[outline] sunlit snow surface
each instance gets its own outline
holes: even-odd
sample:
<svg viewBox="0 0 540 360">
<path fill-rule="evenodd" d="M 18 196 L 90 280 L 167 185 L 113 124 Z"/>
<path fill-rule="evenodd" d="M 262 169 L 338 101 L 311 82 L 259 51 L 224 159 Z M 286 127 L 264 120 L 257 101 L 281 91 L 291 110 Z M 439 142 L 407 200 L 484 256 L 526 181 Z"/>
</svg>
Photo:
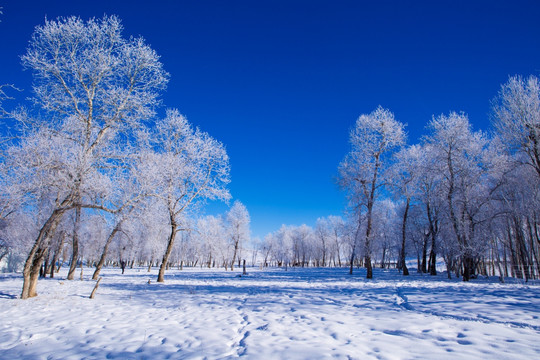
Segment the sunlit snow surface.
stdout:
<svg viewBox="0 0 540 360">
<path fill-rule="evenodd" d="M 55 279 L 40 280 L 38 287 L 39 296 L 25 301 L 17 299 L 23 283 L 19 274 L 0 275 L 0 359 L 269 359 L 540 359 L 540 285 L 516 283 L 499 284 L 496 279 L 477 279 L 470 283 L 446 279 L 444 275 L 433 277 L 413 274 L 405 279 L 394 270 L 375 270 L 375 280 L 367 281 L 362 268 L 350 277 L 347 269 L 248 269 L 248 276 L 238 277 L 239 271 L 200 269 L 169 270 L 164 284 L 156 284 L 157 270 L 127 269 L 123 276 L 118 269 L 105 269 L 95 300 L 88 299 L 95 282 L 90 280 L 91 269 L 84 268 L 84 280 L 66 281 L 64 268 Z"/>
</svg>

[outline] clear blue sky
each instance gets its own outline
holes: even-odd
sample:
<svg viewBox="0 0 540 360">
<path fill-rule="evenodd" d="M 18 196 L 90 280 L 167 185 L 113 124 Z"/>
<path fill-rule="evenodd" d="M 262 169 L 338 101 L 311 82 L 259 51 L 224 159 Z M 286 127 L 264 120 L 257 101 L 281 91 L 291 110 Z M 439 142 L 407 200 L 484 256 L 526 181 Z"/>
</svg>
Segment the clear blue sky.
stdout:
<svg viewBox="0 0 540 360">
<path fill-rule="evenodd" d="M 178 108 L 192 122 L 225 144 L 231 159 L 232 173 L 231 191 L 234 198 L 243 202 L 251 214 L 253 235 L 262 237 L 282 224 L 314 224 L 317 217 L 341 213 L 345 206 L 344 196 L 335 185 L 337 166 L 348 150 L 348 131 L 360 114 L 370 112 L 380 105 L 393 111 L 398 119 L 408 124 L 409 142 L 416 142 L 433 114 L 465 111 L 477 129 L 489 130 L 490 101 L 510 74 L 540 75 L 540 1 L 293 1 L 180 1 L 140 0 L 46 1 L 0 0 L 3 11 L 0 24 L 0 83 L 12 83 L 25 90 L 22 96 L 30 96 L 31 73 L 22 71 L 19 58 L 24 52 L 35 26 L 58 16 L 78 15 L 84 19 L 115 14 L 123 20 L 126 35 L 142 35 L 159 54 L 172 79 L 163 100 L 165 106 Z M 223 212 L 227 206 L 211 206 L 210 212 Z"/>
</svg>

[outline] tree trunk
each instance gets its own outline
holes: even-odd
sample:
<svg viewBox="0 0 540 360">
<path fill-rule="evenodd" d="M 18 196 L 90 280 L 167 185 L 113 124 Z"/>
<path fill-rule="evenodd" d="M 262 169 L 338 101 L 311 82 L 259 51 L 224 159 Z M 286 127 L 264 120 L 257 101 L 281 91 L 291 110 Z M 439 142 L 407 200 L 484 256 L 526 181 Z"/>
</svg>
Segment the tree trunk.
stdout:
<svg viewBox="0 0 540 360">
<path fill-rule="evenodd" d="M 164 282 L 164 276 L 165 272 L 169 259 L 170 255 L 172 252 L 173 247 L 177 231 L 177 225 L 174 218 L 174 214 L 170 213 L 171 225 L 171 232 L 166 250 L 159 270 L 157 282 L 161 282 L 160 283 Z"/>
<path fill-rule="evenodd" d="M 80 220 L 81 207 L 77 205 L 76 210 L 74 229 L 73 237 L 72 242 L 72 250 L 73 248 L 71 262 L 67 277 L 67 280 L 73 280 L 75 271 L 77 266 L 78 258 L 79 238 L 78 240 Z"/>
<path fill-rule="evenodd" d="M 378 175 L 378 171 L 380 166 L 380 156 L 381 152 L 377 153 L 375 158 L 376 162 L 373 177 L 371 183 L 369 198 L 367 204 L 367 221 L 365 241 L 364 245 L 365 255 L 365 265 L 367 270 L 366 279 L 372 279 L 373 275 L 371 259 L 371 245 L 370 245 L 372 226 L 373 207 L 375 200 L 375 194 Z"/>
<path fill-rule="evenodd" d="M 360 218 L 361 220 L 360 216 L 358 219 L 358 223 L 357 230 L 356 230 L 353 244 L 351 253 L 350 266 L 349 274 L 352 275 L 353 273 L 354 262 L 355 260 L 356 254 L 356 250 L 358 239 L 359 234 L 361 227 L 361 223 Z"/>
<path fill-rule="evenodd" d="M 429 271 L 430 275 L 434 276 L 437 275 L 436 264 L 436 253 L 434 249 L 434 241 L 432 237 L 432 243 L 430 251 L 429 260 Z"/>
<path fill-rule="evenodd" d="M 46 250 L 44 254 L 44 258 L 42 267 L 42 271 L 40 271 L 40 277 L 45 278 L 47 274 L 49 265 L 49 259 L 51 250 L 50 249 L 50 245 Z"/>
<path fill-rule="evenodd" d="M 437 275 L 436 266 L 436 238 L 438 230 L 438 226 L 433 218 L 431 211 L 429 201 L 426 205 L 426 209 L 429 225 L 429 230 L 431 238 L 431 243 L 429 259 L 429 272 L 431 276 Z"/>
<path fill-rule="evenodd" d="M 325 267 L 326 265 L 326 244 L 324 239 L 323 238 L 322 245 L 322 267 Z"/>
<path fill-rule="evenodd" d="M 351 253 L 350 264 L 349 274 L 352 275 L 353 275 L 353 269 L 355 257 L 355 247 L 354 245 Z"/>
<path fill-rule="evenodd" d="M 120 229 L 122 222 L 123 221 L 119 221 L 113 230 L 110 234 L 105 244 L 99 261 L 97 265 L 94 273 L 92 277 L 93 280 L 98 280 L 99 274 L 105 262 L 108 250 L 109 247 L 116 234 Z"/>
<path fill-rule="evenodd" d="M 470 280 L 474 274 L 474 260 L 472 256 L 467 252 L 464 254 L 462 262 L 463 262 L 463 281 L 470 281 Z"/>
<path fill-rule="evenodd" d="M 36 288 L 37 286 L 37 277 L 39 274 L 39 268 L 41 267 L 42 257 L 48 241 L 53 235 L 63 215 L 67 208 L 55 209 L 49 218 L 42 227 L 26 260 L 23 272 L 23 286 L 21 294 L 21 299 L 25 299 L 37 296 Z"/>
<path fill-rule="evenodd" d="M 27 297 L 33 297 L 37 296 L 37 285 L 39 274 L 40 268 L 41 270 L 41 265 L 43 258 L 43 251 L 41 251 L 41 253 L 37 255 L 34 259 L 30 275 L 29 292 L 28 290 L 29 296 Z"/>
<path fill-rule="evenodd" d="M 65 233 L 62 233 L 62 235 L 59 243 L 56 249 L 55 250 L 53 258 L 51 262 L 50 271 L 50 277 L 53 279 L 56 268 L 56 263 L 58 262 L 60 255 L 61 251 L 62 251 L 65 239 Z"/>
<path fill-rule="evenodd" d="M 366 278 L 368 279 L 372 279 L 373 277 L 372 265 L 371 260 L 371 252 L 370 237 L 372 224 L 371 211 L 368 211 L 368 217 L 366 235 L 364 247 L 365 255 L 364 260 L 365 258 L 365 264 L 367 272 L 366 274 Z"/>
<path fill-rule="evenodd" d="M 422 273 L 427 273 L 427 250 L 429 239 L 429 233 L 425 233 L 427 234 L 424 234 L 423 244 L 422 251 L 422 256 L 421 269 Z"/>
<path fill-rule="evenodd" d="M 100 277 L 97 281 L 93 289 L 89 298 L 92 299 L 94 299 L 96 293 L 99 286 L 99 284 L 102 278 Z"/>
<path fill-rule="evenodd" d="M 232 272 L 234 269 L 234 265 L 238 249 L 239 245 L 239 239 L 235 239 L 234 244 L 233 256 L 232 258 L 231 265 L 230 267 Z"/>
<path fill-rule="evenodd" d="M 447 274 L 448 279 L 451 279 L 452 265 L 453 267 L 451 257 L 450 255 L 445 255 L 443 256 L 446 264 Z"/>
<path fill-rule="evenodd" d="M 365 264 L 367 272 L 366 277 L 368 279 L 372 279 L 373 277 L 373 273 L 371 259 L 370 255 L 366 255 L 365 258 Z"/>
<path fill-rule="evenodd" d="M 405 276 L 409 276 L 409 272 L 406 263 L 406 249 L 405 251 L 406 243 L 406 230 L 408 217 L 408 213 L 410 205 L 410 199 L 411 198 L 407 197 L 405 210 L 404 213 L 402 221 L 402 240 L 400 258 L 400 262 L 403 272 L 404 277 Z"/>
<path fill-rule="evenodd" d="M 531 267 L 531 263 L 528 251 L 527 252 L 527 247 L 525 238 L 525 234 L 523 230 L 523 224 L 516 216 L 515 220 L 515 224 L 516 242 L 518 246 L 520 258 L 525 279 L 527 282 L 531 278 L 530 273 Z"/>
</svg>

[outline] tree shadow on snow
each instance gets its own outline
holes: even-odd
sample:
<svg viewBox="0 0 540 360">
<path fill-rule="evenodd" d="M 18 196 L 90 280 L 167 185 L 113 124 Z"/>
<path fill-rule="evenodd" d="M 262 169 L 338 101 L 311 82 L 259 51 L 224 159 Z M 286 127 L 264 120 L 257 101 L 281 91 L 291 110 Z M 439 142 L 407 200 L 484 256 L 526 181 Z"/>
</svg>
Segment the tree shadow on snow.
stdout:
<svg viewBox="0 0 540 360">
<path fill-rule="evenodd" d="M 0 299 L 17 299 L 18 297 L 16 295 L 0 292 Z"/>
</svg>

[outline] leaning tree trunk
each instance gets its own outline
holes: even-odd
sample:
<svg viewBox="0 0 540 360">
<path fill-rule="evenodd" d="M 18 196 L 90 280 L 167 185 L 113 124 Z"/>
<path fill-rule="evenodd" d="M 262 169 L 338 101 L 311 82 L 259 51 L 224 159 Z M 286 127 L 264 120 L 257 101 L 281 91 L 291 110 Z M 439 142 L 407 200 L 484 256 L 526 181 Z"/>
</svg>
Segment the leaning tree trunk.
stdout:
<svg viewBox="0 0 540 360">
<path fill-rule="evenodd" d="M 39 275 L 39 271 L 43 258 L 44 252 L 47 247 L 47 243 L 54 233 L 61 220 L 63 215 L 67 208 L 63 208 L 59 209 L 56 209 L 42 227 L 34 244 L 27 258 L 23 271 L 23 288 L 21 294 L 21 299 L 25 299 L 37 296 L 36 288 Z"/>
<path fill-rule="evenodd" d="M 80 221 L 81 207 L 77 205 L 75 218 L 74 231 L 72 241 L 72 256 L 70 266 L 67 277 L 67 280 L 73 280 L 75 271 L 77 266 L 79 249 L 79 241 L 78 237 L 79 233 L 79 227 Z"/>
<path fill-rule="evenodd" d="M 97 265 L 94 273 L 92 277 L 93 280 L 98 280 L 100 272 L 105 262 L 108 250 L 109 247 L 116 234 L 120 229 L 120 227 L 123 221 L 119 221 L 113 230 L 110 234 L 105 244 L 99 261 Z"/>
<path fill-rule="evenodd" d="M 28 292 L 29 293 L 29 297 L 33 297 L 37 296 L 37 284 L 41 267 L 45 253 L 47 248 L 41 248 L 36 254 L 33 261 L 32 266 L 30 273 L 30 280 Z"/>
<path fill-rule="evenodd" d="M 177 230 L 177 225 L 174 219 L 174 215 L 171 215 L 171 232 L 166 250 L 159 270 L 157 282 L 164 282 L 164 276 L 165 272 L 169 259 L 170 255 L 172 252 L 173 247 Z"/>
</svg>

